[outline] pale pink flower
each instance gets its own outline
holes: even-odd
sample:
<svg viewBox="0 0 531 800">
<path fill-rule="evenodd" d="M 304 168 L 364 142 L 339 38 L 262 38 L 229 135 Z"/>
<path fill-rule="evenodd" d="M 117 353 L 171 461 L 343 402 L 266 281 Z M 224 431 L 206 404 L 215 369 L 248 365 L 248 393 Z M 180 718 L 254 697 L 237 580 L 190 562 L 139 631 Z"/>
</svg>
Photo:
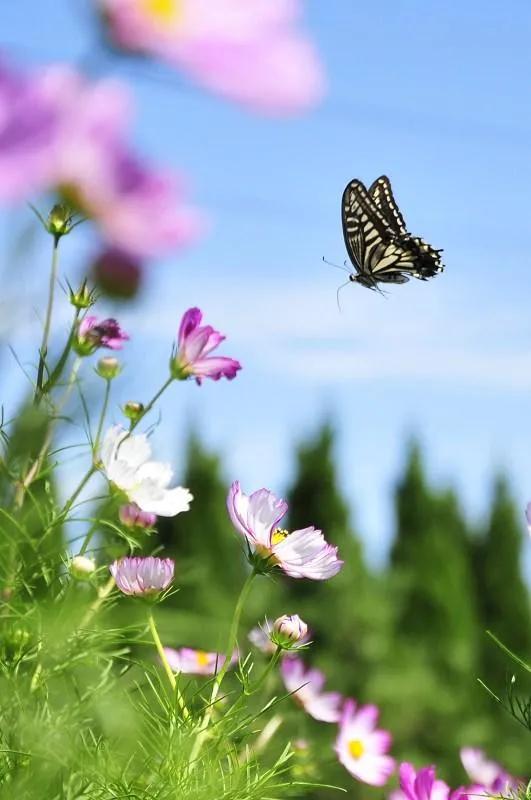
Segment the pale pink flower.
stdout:
<svg viewBox="0 0 531 800">
<path fill-rule="evenodd" d="M 375 786 L 382 786 L 387 782 L 395 767 L 395 760 L 387 754 L 391 745 L 391 736 L 388 731 L 376 729 L 379 712 L 375 705 L 362 706 L 357 709 L 354 701 L 349 699 L 345 703 L 340 720 L 339 733 L 334 746 L 339 760 L 352 776 L 365 783 Z"/>
<path fill-rule="evenodd" d="M 244 537 L 251 551 L 259 557 L 266 568 L 278 566 L 287 574 L 295 578 L 307 578 L 315 580 L 325 580 L 337 574 L 344 563 L 337 556 L 337 549 L 326 542 L 321 531 L 311 527 L 289 532 L 278 528 L 278 524 L 287 512 L 287 503 L 266 489 L 261 489 L 248 496 L 242 491 L 239 482 L 233 482 L 227 500 L 228 511 L 232 522 L 238 532 Z"/>
<path fill-rule="evenodd" d="M 153 528 L 157 520 L 157 514 L 142 511 L 136 503 L 125 504 L 119 507 L 119 517 L 121 521 L 126 527 L 148 529 Z"/>
<path fill-rule="evenodd" d="M 293 699 L 313 718 L 320 721 L 332 723 L 337 722 L 341 716 L 342 696 L 336 692 L 322 692 L 326 678 L 320 670 L 310 668 L 306 669 L 304 664 L 300 658 L 290 655 L 283 659 L 281 665 L 281 673 L 284 684 L 288 692 L 292 693 Z"/>
<path fill-rule="evenodd" d="M 212 91 L 266 113 L 287 114 L 300 111 L 316 103 L 322 95 L 324 86 L 323 72 L 315 49 L 307 36 L 299 29 L 298 20 L 302 6 L 299 0 L 212 0 L 98 0 L 110 36 L 114 43 L 123 49 L 155 56 L 184 71 L 192 80 Z"/>
<path fill-rule="evenodd" d="M 463 747 L 460 751 L 461 762 L 469 777 L 474 783 L 482 785 L 490 793 L 507 795 L 511 789 L 515 789 L 519 786 L 519 781 L 508 773 L 501 765 L 487 757 L 483 750 L 479 748 Z"/>
<path fill-rule="evenodd" d="M 216 652 L 208 652 L 184 647 L 176 649 L 165 647 L 164 652 L 171 669 L 175 672 L 180 672 L 185 674 L 214 675 L 220 670 L 226 660 L 223 654 Z M 235 653 L 232 658 L 230 664 L 232 665 L 237 659 L 237 654 Z"/>
<path fill-rule="evenodd" d="M 110 571 L 120 591 L 127 595 L 138 596 L 155 595 L 166 589 L 171 584 L 174 574 L 174 561 L 168 558 L 162 559 L 155 557 L 125 557 L 114 562 L 110 567 Z"/>
<path fill-rule="evenodd" d="M 102 347 L 114 350 L 122 349 L 124 341 L 129 340 L 129 336 L 120 328 L 119 324 L 115 319 L 111 318 L 100 320 L 95 316 L 90 315 L 85 317 L 78 325 L 77 332 L 73 344 L 74 349 L 81 355 L 90 355 L 98 349 Z"/>
<path fill-rule="evenodd" d="M 226 337 L 215 330 L 209 325 L 201 326 L 202 312 L 197 308 L 190 308 L 183 316 L 180 324 L 177 343 L 171 361 L 172 374 L 178 379 L 184 379 L 193 376 L 199 385 L 205 377 L 218 381 L 222 376 L 232 380 L 241 368 L 239 362 L 229 357 L 215 356 L 210 355 Z"/>
</svg>

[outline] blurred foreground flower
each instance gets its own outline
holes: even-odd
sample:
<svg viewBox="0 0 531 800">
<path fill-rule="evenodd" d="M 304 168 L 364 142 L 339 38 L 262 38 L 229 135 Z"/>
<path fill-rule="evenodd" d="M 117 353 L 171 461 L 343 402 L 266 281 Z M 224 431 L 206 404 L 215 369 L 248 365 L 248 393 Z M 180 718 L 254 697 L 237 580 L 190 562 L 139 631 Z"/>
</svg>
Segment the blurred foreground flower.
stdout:
<svg viewBox="0 0 531 800">
<path fill-rule="evenodd" d="M 291 577 L 324 580 L 334 576 L 339 572 L 343 563 L 337 556 L 337 549 L 326 542 L 321 531 L 311 527 L 291 532 L 279 529 L 278 524 L 287 511 L 287 503 L 277 497 L 267 489 L 261 489 L 248 496 L 241 490 L 239 482 L 233 482 L 227 500 L 228 510 L 231 520 L 238 532 L 244 536 L 251 552 L 260 558 L 265 569 L 278 566 Z"/>
<path fill-rule="evenodd" d="M 127 300 L 134 298 L 138 293 L 144 276 L 143 267 L 139 259 L 132 255 L 116 248 L 107 248 L 96 257 L 91 266 L 92 279 L 102 294 L 114 299 Z"/>
<path fill-rule="evenodd" d="M 464 747 L 460 751 L 461 762 L 469 777 L 474 783 L 483 786 L 490 793 L 497 795 L 509 795 L 512 789 L 516 789 L 520 782 L 504 770 L 500 764 L 487 758 L 486 754 L 479 748 Z"/>
<path fill-rule="evenodd" d="M 379 712 L 375 705 L 362 706 L 357 710 L 354 700 L 347 700 L 342 711 L 338 736 L 335 745 L 335 749 L 340 763 L 356 778 L 365 783 L 376 786 L 382 786 L 387 782 L 395 767 L 395 760 L 387 754 L 391 745 L 391 736 L 389 732 L 376 728 Z"/>
<path fill-rule="evenodd" d="M 166 589 L 171 584 L 174 574 L 174 561 L 168 558 L 162 559 L 155 557 L 125 557 L 114 562 L 110 567 L 110 571 L 118 588 L 124 594 L 134 596 L 143 596 L 157 594 Z"/>
<path fill-rule="evenodd" d="M 529 534 L 531 535 L 531 502 L 527 504 L 526 509 L 526 520 Z"/>
<path fill-rule="evenodd" d="M 399 768 L 399 775 L 400 789 L 390 793 L 390 800 L 467 800 L 467 795 L 462 788 L 451 793 L 449 786 L 443 781 L 435 778 L 435 767 L 431 766 L 420 768 L 417 773 L 409 762 L 403 762 Z"/>
<path fill-rule="evenodd" d="M 94 559 L 81 555 L 75 555 L 70 562 L 70 572 L 75 579 L 82 580 L 87 580 L 90 578 L 97 568 Z"/>
<path fill-rule="evenodd" d="M 91 83 L 70 67 L 48 67 L 35 74 L 21 75 L 0 63 L 0 200 L 19 201 L 36 192 L 56 190 L 72 209 L 95 221 L 110 245 L 141 257 L 153 257 L 190 242 L 199 231 L 199 216 L 184 204 L 184 194 L 180 183 L 161 170 L 155 170 L 142 161 L 130 148 L 126 138 L 130 109 L 129 94 L 117 81 L 107 80 Z"/>
<path fill-rule="evenodd" d="M 109 429 L 104 438 L 101 449 L 101 459 L 104 472 L 109 481 L 115 485 L 126 494 L 130 501 L 134 502 L 142 511 L 166 517 L 172 517 L 179 513 L 189 510 L 189 505 L 193 497 L 188 489 L 179 486 L 171 489 L 167 488 L 172 478 L 173 472 L 169 464 L 151 461 L 151 447 L 146 434 L 131 435 L 118 424 Z"/>
<path fill-rule="evenodd" d="M 216 674 L 221 668 L 226 660 L 223 654 L 215 652 L 208 652 L 184 647 L 177 649 L 166 647 L 164 651 L 167 660 L 171 668 L 175 672 L 181 672 L 185 674 L 212 675 Z M 234 654 L 230 663 L 233 664 L 237 659 L 237 654 Z"/>
<path fill-rule="evenodd" d="M 115 319 L 111 318 L 100 320 L 95 316 L 89 315 L 84 318 L 78 326 L 77 332 L 72 345 L 79 355 L 86 356 L 91 354 L 101 347 L 116 350 L 122 349 L 123 342 L 129 340 L 129 336 L 120 327 L 118 323 Z"/>
<path fill-rule="evenodd" d="M 197 308 L 190 308 L 183 316 L 179 328 L 177 344 L 171 359 L 171 372 L 175 378 L 181 380 L 193 376 L 199 385 L 205 377 L 218 381 L 222 376 L 232 380 L 241 368 L 239 362 L 229 357 L 213 356 L 209 355 L 226 337 L 216 331 L 209 325 L 201 326 L 202 312 Z"/>
<path fill-rule="evenodd" d="M 288 692 L 292 693 L 294 700 L 303 707 L 306 712 L 316 720 L 332 723 L 337 722 L 341 716 L 342 696 L 336 692 L 322 692 L 326 676 L 318 669 L 306 669 L 301 659 L 295 656 L 286 656 L 281 663 L 281 672 L 284 684 Z"/>
<path fill-rule="evenodd" d="M 155 56 L 184 71 L 197 83 L 232 100 L 241 102 L 258 111 L 275 114 L 289 114 L 303 110 L 317 102 L 322 97 L 324 82 L 322 69 L 314 47 L 308 38 L 298 30 L 298 18 L 301 5 L 298 0 L 207 0 L 98 0 L 110 38 L 115 45 L 129 51 Z"/>
</svg>

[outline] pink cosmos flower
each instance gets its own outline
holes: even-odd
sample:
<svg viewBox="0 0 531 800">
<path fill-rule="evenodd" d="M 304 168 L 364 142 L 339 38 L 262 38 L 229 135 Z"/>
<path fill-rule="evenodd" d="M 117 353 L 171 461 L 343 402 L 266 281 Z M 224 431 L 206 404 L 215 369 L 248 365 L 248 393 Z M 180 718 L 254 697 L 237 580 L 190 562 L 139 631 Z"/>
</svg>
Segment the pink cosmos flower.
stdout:
<svg viewBox="0 0 531 800">
<path fill-rule="evenodd" d="M 300 0 L 216 0 L 215 4 L 207 0 L 98 0 L 109 34 L 115 45 L 127 50 L 153 55 L 186 72 L 192 80 L 212 91 L 265 113 L 286 114 L 300 111 L 316 103 L 323 93 L 324 79 L 316 51 L 308 38 L 297 28 L 301 5 Z"/>
<path fill-rule="evenodd" d="M 318 669 L 306 669 L 301 659 L 290 655 L 283 659 L 281 665 L 281 675 L 287 691 L 291 693 L 295 701 L 304 708 L 306 712 L 316 720 L 332 723 L 337 722 L 341 716 L 342 696 L 336 692 L 322 692 L 326 676 Z"/>
<path fill-rule="evenodd" d="M 100 291 L 109 297 L 128 300 L 136 296 L 142 284 L 144 276 L 144 268 L 142 262 L 136 257 L 115 248 L 107 247 L 92 261 L 91 268 L 93 279 Z"/>
<path fill-rule="evenodd" d="M 183 316 L 179 328 L 177 345 L 175 351 L 172 355 L 171 364 L 172 373 L 176 379 L 184 379 L 190 376 L 194 377 L 199 385 L 205 377 L 218 381 L 222 376 L 232 380 L 241 368 L 239 362 L 229 357 L 213 356 L 209 355 L 226 337 L 216 331 L 209 325 L 201 326 L 202 312 L 197 308 L 190 308 Z"/>
<path fill-rule="evenodd" d="M 488 759 L 485 753 L 479 748 L 464 747 L 460 751 L 461 762 L 469 777 L 475 784 L 479 784 L 485 788 L 489 793 L 507 795 L 512 789 L 516 789 L 519 785 L 519 781 L 504 770 L 504 768 L 496 762 Z"/>
<path fill-rule="evenodd" d="M 75 350 L 81 355 L 89 355 L 99 348 L 104 347 L 113 350 L 117 350 L 122 349 L 123 342 L 129 340 L 129 336 L 120 327 L 118 323 L 115 319 L 111 318 L 100 320 L 95 316 L 90 315 L 85 317 L 78 326 L 77 333 L 73 345 Z"/>
<path fill-rule="evenodd" d="M 119 517 L 121 522 L 128 527 L 135 528 L 141 528 L 146 529 L 153 528 L 157 520 L 157 515 L 153 513 L 142 511 L 136 503 L 129 503 L 131 504 L 122 505 L 119 509 Z"/>
<path fill-rule="evenodd" d="M 255 553 L 272 567 L 277 565 L 287 574 L 295 578 L 307 578 L 315 580 L 325 580 L 337 574 L 344 563 L 337 558 L 337 549 L 326 542 L 321 531 L 311 527 L 289 532 L 278 528 L 278 524 L 287 512 L 287 503 L 265 488 L 248 495 L 241 491 L 240 484 L 236 481 L 232 485 L 227 498 L 228 511 L 232 522 L 238 532 L 243 535 L 252 553 Z"/>
<path fill-rule="evenodd" d="M 181 672 L 185 674 L 210 675 L 216 674 L 221 668 L 226 660 L 223 654 L 215 652 L 208 652 L 184 647 L 177 649 L 167 647 L 163 649 L 172 671 Z M 237 659 L 237 653 L 234 653 L 230 663 L 232 665 Z"/>
<path fill-rule="evenodd" d="M 158 594 L 170 585 L 174 576 L 174 561 L 168 558 L 162 559 L 155 557 L 125 557 L 114 562 L 109 568 L 118 588 L 125 594 L 133 596 L 142 596 Z"/>
<path fill-rule="evenodd" d="M 335 748 L 339 761 L 354 777 L 363 782 L 375 786 L 381 786 L 386 783 L 395 768 L 395 760 L 387 754 L 391 745 L 391 734 L 387 731 L 376 728 L 379 713 L 377 707 L 373 705 L 362 706 L 357 709 L 354 701 L 350 699 L 345 702 L 340 720 L 339 733 L 335 744 Z"/>
<path fill-rule="evenodd" d="M 65 96 L 70 93 L 72 77 L 70 70 L 61 68 L 47 68 L 34 75 L 26 75 L 9 68 L 5 62 L 0 61 L 0 201 L 19 201 L 34 193 L 50 186 L 57 141 L 60 133 L 65 105 Z"/>
<path fill-rule="evenodd" d="M 120 83 L 108 80 L 91 83 L 70 68 L 51 67 L 34 75 L 19 75 L 0 64 L 0 200 L 21 200 L 32 192 L 56 190 L 78 211 L 95 221 L 110 245 L 140 257 L 158 256 L 171 248 L 187 244 L 198 234 L 199 216 L 184 204 L 184 189 L 177 180 L 143 162 L 131 149 L 127 141 L 127 126 L 131 115 L 129 95 Z"/>
<path fill-rule="evenodd" d="M 403 762 L 399 768 L 400 789 L 392 792 L 389 800 L 466 800 L 467 796 L 465 790 L 461 788 L 451 792 L 447 784 L 443 781 L 435 778 L 435 767 L 431 766 L 420 768 L 417 773 L 411 763 Z"/>
</svg>

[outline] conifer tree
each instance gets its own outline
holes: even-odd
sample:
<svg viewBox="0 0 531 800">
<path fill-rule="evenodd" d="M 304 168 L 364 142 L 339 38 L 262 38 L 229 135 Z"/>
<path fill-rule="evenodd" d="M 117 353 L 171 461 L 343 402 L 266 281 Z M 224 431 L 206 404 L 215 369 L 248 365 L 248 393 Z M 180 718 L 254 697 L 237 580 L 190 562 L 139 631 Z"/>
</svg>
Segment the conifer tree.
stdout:
<svg viewBox="0 0 531 800">
<path fill-rule="evenodd" d="M 494 483 L 490 516 L 485 532 L 476 544 L 475 553 L 475 569 L 477 581 L 477 591 L 480 608 L 482 628 L 491 630 L 503 643 L 525 659 L 531 657 L 531 618 L 528 591 L 523 581 L 521 569 L 521 552 L 523 536 L 522 514 L 518 515 L 506 479 L 500 475 Z M 482 677 L 494 688 L 500 688 L 510 667 L 506 658 L 487 637 L 482 636 Z"/>
<path fill-rule="evenodd" d="M 157 527 L 159 537 L 169 555 L 176 559 L 182 592 L 175 596 L 174 604 L 202 613 L 224 614 L 231 607 L 245 577 L 245 566 L 240 538 L 235 535 L 226 510 L 227 482 L 223 477 L 219 457 L 206 449 L 196 435 L 192 434 L 188 442 L 183 484 L 189 488 L 194 497 L 189 511 L 170 519 L 159 518 Z M 208 592 L 200 591 L 195 587 L 209 585 Z"/>
<path fill-rule="evenodd" d="M 381 609 L 374 591 L 374 584 L 364 565 L 361 544 L 351 528 L 348 506 L 339 489 L 334 461 L 334 432 L 330 424 L 326 422 L 311 439 L 298 448 L 295 480 L 288 494 L 290 531 L 312 525 L 322 530 L 327 540 L 339 548 L 339 554 L 345 563 L 340 573 L 329 581 L 321 582 L 289 579 L 285 581 L 286 602 L 291 604 L 287 609 L 300 614 L 312 628 L 313 638 L 318 642 L 320 655 L 323 660 L 330 654 L 330 668 L 337 686 L 345 691 L 357 692 L 363 682 L 372 651 L 377 651 L 382 631 L 378 618 Z"/>
</svg>

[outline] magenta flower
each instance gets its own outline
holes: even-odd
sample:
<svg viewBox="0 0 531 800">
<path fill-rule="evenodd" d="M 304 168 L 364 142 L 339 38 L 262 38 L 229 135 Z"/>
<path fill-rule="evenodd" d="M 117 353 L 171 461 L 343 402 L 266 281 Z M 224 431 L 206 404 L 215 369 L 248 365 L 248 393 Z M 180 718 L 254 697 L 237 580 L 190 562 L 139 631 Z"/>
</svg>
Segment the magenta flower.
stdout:
<svg viewBox="0 0 531 800">
<path fill-rule="evenodd" d="M 190 308 L 183 316 L 179 328 L 177 344 L 171 360 L 172 373 L 176 379 L 185 379 L 193 375 L 199 385 L 205 377 L 218 381 L 222 376 L 232 380 L 241 368 L 239 362 L 231 358 L 208 355 L 226 338 L 221 334 L 208 325 L 201 327 L 202 313 L 199 308 Z"/>
<path fill-rule="evenodd" d="M 336 740 L 335 749 L 340 763 L 349 771 L 352 776 L 365 783 L 375 786 L 383 786 L 387 781 L 395 768 L 395 760 L 387 754 L 391 745 L 391 734 L 387 731 L 376 728 L 379 713 L 377 707 L 373 705 L 362 706 L 357 709 L 354 700 L 347 700 L 344 705 L 339 728 L 339 734 Z"/>
<path fill-rule="evenodd" d="M 216 0 L 216 4 L 205 0 L 99 0 L 103 18 L 114 44 L 126 50 L 155 56 L 184 71 L 194 81 L 212 91 L 265 113 L 286 114 L 297 112 L 315 104 L 322 95 L 324 82 L 321 65 L 312 43 L 298 28 L 297 21 L 301 7 L 299 0 Z"/>
<path fill-rule="evenodd" d="M 325 580 L 337 574 L 344 563 L 337 558 L 337 549 L 326 542 L 321 531 L 311 527 L 289 532 L 278 528 L 278 524 L 287 512 L 288 504 L 266 489 L 261 489 L 250 495 L 242 493 L 239 482 L 233 482 L 227 500 L 228 511 L 232 522 L 238 532 L 244 537 L 252 553 L 262 559 L 262 566 L 267 569 L 278 565 L 285 573 L 295 578 L 307 578 L 315 580 Z"/>
<path fill-rule="evenodd" d="M 209 652 L 183 647 L 179 649 L 165 647 L 164 652 L 171 669 L 175 672 L 180 672 L 185 674 L 214 675 L 220 670 L 226 660 L 223 654 L 215 652 Z M 231 662 L 231 666 L 237 659 L 237 653 L 234 653 Z"/>
<path fill-rule="evenodd" d="M 131 299 L 137 295 L 144 277 L 144 268 L 139 259 L 130 254 L 114 248 L 108 247 L 101 252 L 92 263 L 91 268 L 93 279 L 99 289 L 107 296 L 120 299 Z"/>
<path fill-rule="evenodd" d="M 417 773 L 411 763 L 403 762 L 399 768 L 400 789 L 390 793 L 390 800 L 466 800 L 467 796 L 462 788 L 452 792 L 444 781 L 435 778 L 435 767 L 431 766 L 420 768 Z"/>
<path fill-rule="evenodd" d="M 73 346 L 77 353 L 84 356 L 92 354 L 99 348 L 104 347 L 113 350 L 118 350 L 122 348 L 123 342 L 129 340 L 129 336 L 121 329 L 117 321 L 111 318 L 100 320 L 95 316 L 88 315 L 78 324 L 77 334 L 73 342 Z"/>
<path fill-rule="evenodd" d="M 110 571 L 118 588 L 126 595 L 137 596 L 144 596 L 155 595 L 168 588 L 174 578 L 174 561 L 168 558 L 162 559 L 155 557 L 125 557 L 114 562 L 110 567 Z"/>
<path fill-rule="evenodd" d="M 133 528 L 149 529 L 155 526 L 157 519 L 157 515 L 153 513 L 142 511 L 136 503 L 129 503 L 131 504 L 122 505 L 119 509 L 119 516 L 120 520 L 125 526 Z"/>
<path fill-rule="evenodd" d="M 486 754 L 480 748 L 463 747 L 460 751 L 461 762 L 469 777 L 475 784 L 479 784 L 489 793 L 497 795 L 508 795 L 512 790 L 517 788 L 520 782 L 514 777 L 507 773 L 503 767 L 498 763 L 487 758 Z"/>
<path fill-rule="evenodd" d="M 288 692 L 292 694 L 294 700 L 313 718 L 320 721 L 332 723 L 337 722 L 341 716 L 342 697 L 338 692 L 322 692 L 325 681 L 325 675 L 318 669 L 306 669 L 301 659 L 291 655 L 283 659 L 281 665 L 281 673 L 284 684 Z"/>
</svg>

